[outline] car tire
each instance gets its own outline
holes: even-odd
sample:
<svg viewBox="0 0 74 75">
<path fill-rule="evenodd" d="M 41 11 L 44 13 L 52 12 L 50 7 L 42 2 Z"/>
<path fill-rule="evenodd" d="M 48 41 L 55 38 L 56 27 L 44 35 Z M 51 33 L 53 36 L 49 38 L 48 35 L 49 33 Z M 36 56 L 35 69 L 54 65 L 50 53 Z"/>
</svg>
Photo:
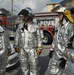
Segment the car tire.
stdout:
<svg viewBox="0 0 74 75">
<path fill-rule="evenodd" d="M 45 32 L 44 33 L 44 38 L 43 45 L 51 45 L 52 43 L 52 37 L 49 33 Z"/>
</svg>

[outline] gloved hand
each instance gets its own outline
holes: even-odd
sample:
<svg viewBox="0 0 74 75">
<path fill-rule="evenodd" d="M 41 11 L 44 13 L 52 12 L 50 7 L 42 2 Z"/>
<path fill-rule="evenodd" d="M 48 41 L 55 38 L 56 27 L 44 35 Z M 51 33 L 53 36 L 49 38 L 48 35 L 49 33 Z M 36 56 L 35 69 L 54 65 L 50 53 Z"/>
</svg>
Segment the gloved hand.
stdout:
<svg viewBox="0 0 74 75">
<path fill-rule="evenodd" d="M 18 54 L 20 51 L 20 49 L 19 48 L 15 48 L 15 50 Z"/>
<path fill-rule="evenodd" d="M 8 50 L 8 54 L 6 55 L 10 56 L 11 54 L 11 50 Z"/>
<path fill-rule="evenodd" d="M 66 64 L 66 62 L 67 60 L 63 58 L 60 58 L 59 61 L 61 61 L 59 65 L 59 67 L 64 69 Z"/>
<path fill-rule="evenodd" d="M 53 52 L 53 50 L 49 52 L 49 58 L 52 58 L 54 50 Z"/>
<path fill-rule="evenodd" d="M 42 50 L 38 49 L 39 50 L 36 50 L 38 56 L 41 54 Z"/>
</svg>

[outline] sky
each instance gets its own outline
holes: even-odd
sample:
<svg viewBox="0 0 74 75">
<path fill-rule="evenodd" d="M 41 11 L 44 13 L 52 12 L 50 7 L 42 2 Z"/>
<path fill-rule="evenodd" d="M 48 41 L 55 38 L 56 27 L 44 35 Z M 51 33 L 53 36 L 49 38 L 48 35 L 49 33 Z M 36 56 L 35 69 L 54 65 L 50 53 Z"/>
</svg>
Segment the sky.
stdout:
<svg viewBox="0 0 74 75">
<path fill-rule="evenodd" d="M 50 0 L 50 2 L 61 2 L 63 0 Z"/>
<path fill-rule="evenodd" d="M 31 7 L 33 10 L 35 14 L 36 12 L 46 12 L 47 11 L 47 4 L 52 3 L 52 2 L 59 2 L 63 0 L 13 0 L 13 9 L 14 9 L 14 12 L 13 12 L 14 14 L 18 14 L 18 12 L 22 9 L 24 9 L 25 7 Z M 12 6 L 11 6 L 12 4 L 11 4 L 11 0 L 0 0 L 0 2 L 1 4 L 0 4 L 0 8 L 4 8 L 7 9 L 8 11 L 11 11 Z M 2 3 L 1 2 L 2 2 Z"/>
</svg>

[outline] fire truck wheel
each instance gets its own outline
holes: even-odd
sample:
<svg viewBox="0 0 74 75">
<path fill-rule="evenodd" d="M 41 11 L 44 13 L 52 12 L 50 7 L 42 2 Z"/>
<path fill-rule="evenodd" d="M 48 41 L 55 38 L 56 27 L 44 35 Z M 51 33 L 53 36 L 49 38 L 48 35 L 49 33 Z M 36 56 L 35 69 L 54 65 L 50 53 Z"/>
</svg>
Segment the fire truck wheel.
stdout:
<svg viewBox="0 0 74 75">
<path fill-rule="evenodd" d="M 48 33 L 45 32 L 44 34 L 43 45 L 51 45 L 52 43 L 52 36 Z"/>
</svg>

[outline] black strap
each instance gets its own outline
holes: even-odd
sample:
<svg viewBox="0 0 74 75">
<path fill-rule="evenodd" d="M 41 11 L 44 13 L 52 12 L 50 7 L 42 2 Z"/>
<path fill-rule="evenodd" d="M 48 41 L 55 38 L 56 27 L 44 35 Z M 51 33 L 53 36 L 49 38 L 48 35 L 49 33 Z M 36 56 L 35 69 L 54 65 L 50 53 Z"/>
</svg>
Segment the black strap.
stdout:
<svg viewBox="0 0 74 75">
<path fill-rule="evenodd" d="M 28 25 L 26 24 L 25 23 L 23 27 L 27 30 L 28 30 Z"/>
<path fill-rule="evenodd" d="M 68 48 L 72 48 L 73 41 L 74 39 L 74 34 L 70 39 L 68 45 L 67 46 Z"/>
<path fill-rule="evenodd" d="M 28 25 L 24 23 L 23 27 L 21 28 L 23 32 L 25 27 L 26 30 L 28 30 Z"/>
</svg>

